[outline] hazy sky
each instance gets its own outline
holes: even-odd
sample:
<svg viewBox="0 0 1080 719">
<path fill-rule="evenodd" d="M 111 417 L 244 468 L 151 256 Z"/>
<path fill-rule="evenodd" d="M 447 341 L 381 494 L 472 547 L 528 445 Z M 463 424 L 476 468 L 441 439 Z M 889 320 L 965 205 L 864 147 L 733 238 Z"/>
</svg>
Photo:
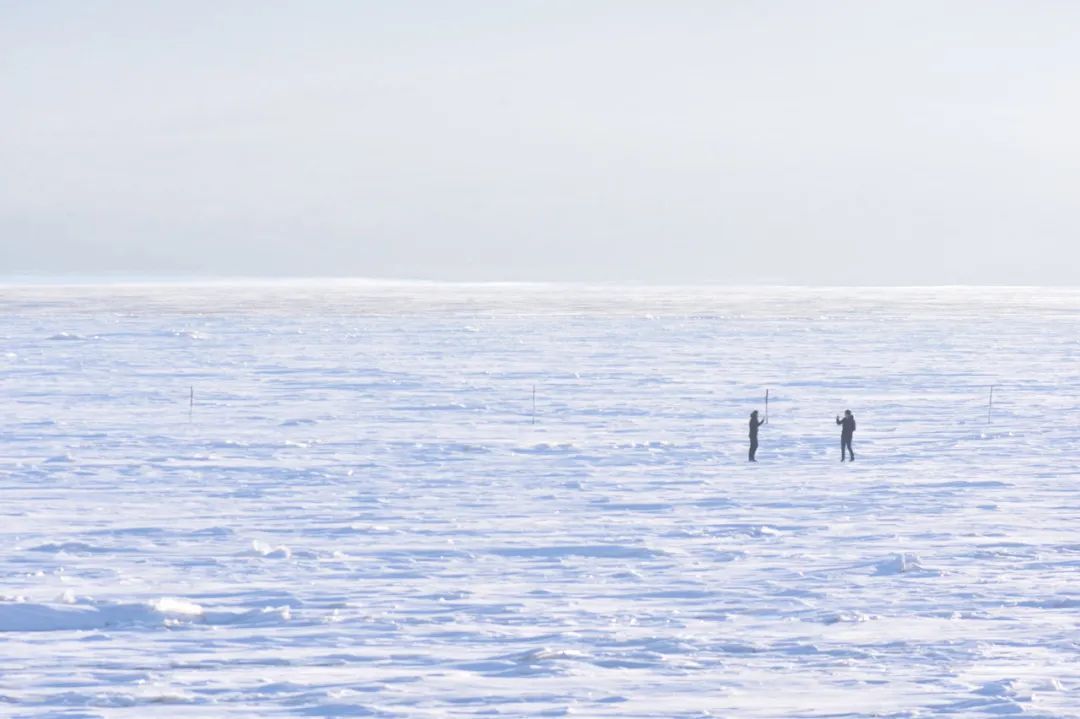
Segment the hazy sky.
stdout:
<svg viewBox="0 0 1080 719">
<path fill-rule="evenodd" d="M 1077 283 L 1080 251 L 1080 3 L 1069 0 L 838 2 L 553 0 L 270 2 L 0 0 L 0 273 L 345 275 L 443 279 L 839 283 Z"/>
</svg>

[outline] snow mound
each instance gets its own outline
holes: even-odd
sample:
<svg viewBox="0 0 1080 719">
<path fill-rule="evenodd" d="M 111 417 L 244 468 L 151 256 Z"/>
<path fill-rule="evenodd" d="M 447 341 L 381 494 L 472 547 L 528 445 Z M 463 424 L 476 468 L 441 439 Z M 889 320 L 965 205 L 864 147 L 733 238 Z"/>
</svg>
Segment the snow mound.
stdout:
<svg viewBox="0 0 1080 719">
<path fill-rule="evenodd" d="M 490 550 L 492 554 L 507 557 L 559 559 L 570 557 L 583 557 L 617 559 L 650 559 L 666 556 L 666 553 L 660 550 L 644 547 L 614 544 L 610 545 L 569 545 L 506 547 L 494 548 Z"/>
<path fill-rule="evenodd" d="M 284 559 L 288 559 L 292 557 L 292 552 L 287 546 L 281 545 L 274 547 L 260 540 L 252 540 L 252 552 L 256 555 L 269 558 Z"/>
<path fill-rule="evenodd" d="M 898 553 L 894 557 L 877 563 L 875 574 L 883 576 L 918 573 L 934 573 L 924 567 L 918 555 L 911 553 Z"/>
<path fill-rule="evenodd" d="M 869 621 L 874 618 L 867 614 L 857 611 L 839 611 L 834 613 L 828 614 L 821 618 L 822 623 L 827 625 L 853 623 L 855 624 Z"/>
<path fill-rule="evenodd" d="M 531 664 L 541 662 L 564 660 L 586 660 L 589 658 L 587 654 L 574 650 L 556 650 L 545 647 L 541 647 L 516 654 L 510 655 L 505 658 L 515 662 L 526 664 Z"/>
<path fill-rule="evenodd" d="M 154 610 L 164 615 L 174 615 L 195 617 L 204 615 L 204 609 L 200 605 L 186 600 L 174 598 L 162 598 L 149 603 L 149 606 Z"/>
</svg>

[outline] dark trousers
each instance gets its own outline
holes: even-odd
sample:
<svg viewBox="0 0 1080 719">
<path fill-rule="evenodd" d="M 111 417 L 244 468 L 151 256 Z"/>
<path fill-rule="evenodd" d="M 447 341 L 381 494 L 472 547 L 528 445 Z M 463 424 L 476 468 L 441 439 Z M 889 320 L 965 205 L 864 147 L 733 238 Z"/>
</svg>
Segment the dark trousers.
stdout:
<svg viewBox="0 0 1080 719">
<path fill-rule="evenodd" d="M 758 442 L 756 437 L 750 439 L 750 444 L 749 453 L 748 457 L 749 461 L 756 461 L 755 456 L 758 446 Z"/>
<path fill-rule="evenodd" d="M 842 436 L 841 443 L 841 460 L 844 461 L 845 457 L 845 449 L 850 455 L 851 462 L 855 459 L 851 444 L 852 444 L 852 437 L 848 436 Z"/>
</svg>

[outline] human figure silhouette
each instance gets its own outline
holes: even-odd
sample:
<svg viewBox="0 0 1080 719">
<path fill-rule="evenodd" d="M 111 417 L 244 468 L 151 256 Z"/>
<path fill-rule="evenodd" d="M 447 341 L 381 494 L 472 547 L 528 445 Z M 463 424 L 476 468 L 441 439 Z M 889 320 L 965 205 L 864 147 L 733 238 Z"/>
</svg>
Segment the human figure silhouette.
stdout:
<svg viewBox="0 0 1080 719">
<path fill-rule="evenodd" d="M 767 422 L 763 420 L 758 422 L 758 413 L 755 409 L 750 415 L 749 428 L 749 437 L 750 441 L 749 454 L 748 458 L 750 462 L 756 462 L 755 456 L 758 445 L 758 428 Z"/>
<path fill-rule="evenodd" d="M 843 420 L 838 415 L 836 418 L 836 424 L 842 426 L 841 443 L 841 462 L 845 461 L 845 449 L 850 455 L 850 461 L 854 461 L 855 457 L 852 448 L 852 441 L 854 432 L 856 428 L 856 422 L 850 410 L 845 410 Z"/>
</svg>

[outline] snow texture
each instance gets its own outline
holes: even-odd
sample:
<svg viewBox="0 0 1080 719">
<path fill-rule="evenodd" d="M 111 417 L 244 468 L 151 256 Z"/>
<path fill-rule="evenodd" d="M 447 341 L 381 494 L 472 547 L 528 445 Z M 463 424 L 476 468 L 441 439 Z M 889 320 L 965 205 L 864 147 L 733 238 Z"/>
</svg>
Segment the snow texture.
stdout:
<svg viewBox="0 0 1080 719">
<path fill-rule="evenodd" d="M 586 716 L 617 717 L 1080 717 L 1080 501 L 1076 490 L 1080 439 L 1080 292 L 1068 289 L 742 289 L 338 282 L 245 284 L 0 287 L 0 573 L 0 716 L 115 718 Z M 835 416 L 849 407 L 857 417 L 856 463 L 842 465 Z M 762 409 L 765 388 L 771 397 L 756 466 L 746 462 L 748 412 Z M 987 417 L 989 385 L 995 385 L 992 420 Z"/>
</svg>

